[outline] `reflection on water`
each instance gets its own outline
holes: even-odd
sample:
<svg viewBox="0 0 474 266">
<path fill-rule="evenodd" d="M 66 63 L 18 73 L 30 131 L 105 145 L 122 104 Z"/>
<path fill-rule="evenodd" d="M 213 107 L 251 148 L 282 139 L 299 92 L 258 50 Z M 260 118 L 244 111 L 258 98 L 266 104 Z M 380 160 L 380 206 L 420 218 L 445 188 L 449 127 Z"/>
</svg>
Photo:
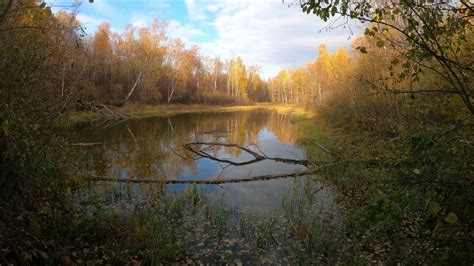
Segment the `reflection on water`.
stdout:
<svg viewBox="0 0 474 266">
<path fill-rule="evenodd" d="M 204 113 L 182 114 L 169 117 L 158 117 L 135 119 L 106 127 L 87 127 L 74 132 L 71 138 L 73 142 L 104 142 L 105 145 L 76 148 L 83 157 L 87 168 L 96 175 L 135 179 L 198 179 L 233 178 L 273 174 L 289 173 L 305 170 L 304 166 L 271 161 L 267 160 L 244 166 L 233 166 L 202 158 L 191 158 L 183 148 L 183 144 L 191 142 L 219 142 L 234 143 L 269 156 L 296 159 L 305 159 L 304 150 L 296 144 L 299 129 L 290 120 L 289 116 L 266 110 L 255 110 L 227 113 Z M 272 212 L 282 205 L 282 197 L 294 188 L 294 183 L 300 181 L 293 178 L 218 185 L 200 185 L 200 189 L 209 195 L 218 198 L 223 197 L 226 203 L 241 210 L 256 214 Z M 114 201 L 137 201 L 148 193 L 156 193 L 144 184 L 112 184 L 117 191 L 117 195 L 110 195 Z M 242 150 L 230 147 L 216 146 L 206 152 L 220 158 L 225 158 L 237 162 L 252 159 L 250 155 Z M 331 192 L 324 188 L 317 193 L 315 204 L 332 209 Z M 166 191 L 179 193 L 186 189 L 186 185 L 166 185 Z"/>
</svg>

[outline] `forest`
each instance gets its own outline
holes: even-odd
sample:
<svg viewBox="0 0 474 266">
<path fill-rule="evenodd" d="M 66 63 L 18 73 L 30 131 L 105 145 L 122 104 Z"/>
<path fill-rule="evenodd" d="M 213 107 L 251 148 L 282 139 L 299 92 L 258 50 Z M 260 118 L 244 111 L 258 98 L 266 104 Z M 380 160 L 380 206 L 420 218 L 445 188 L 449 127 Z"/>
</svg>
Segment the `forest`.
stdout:
<svg viewBox="0 0 474 266">
<path fill-rule="evenodd" d="M 310 0 L 279 4 L 299 7 L 302 16 L 308 14 L 326 22 L 328 29 L 346 26 L 357 20 L 363 29 L 349 47 L 331 50 L 325 43 L 314 43 L 314 57 L 303 66 L 289 66 L 271 78 L 264 78 L 261 65 L 247 65 L 243 57 L 219 58 L 204 54 L 199 47 L 172 36 L 168 21 L 155 16 L 147 26 L 129 25 L 115 32 L 107 21 L 102 22 L 94 33 L 88 34 L 78 18 L 79 10 L 77 4 L 57 11 L 47 2 L 32 0 L 0 0 L 0 265 L 99 264 L 149 265 L 175 263 L 312 264 L 411 264 L 470 265 L 474 260 L 474 133 L 474 88 L 474 6 L 472 2 Z"/>
</svg>

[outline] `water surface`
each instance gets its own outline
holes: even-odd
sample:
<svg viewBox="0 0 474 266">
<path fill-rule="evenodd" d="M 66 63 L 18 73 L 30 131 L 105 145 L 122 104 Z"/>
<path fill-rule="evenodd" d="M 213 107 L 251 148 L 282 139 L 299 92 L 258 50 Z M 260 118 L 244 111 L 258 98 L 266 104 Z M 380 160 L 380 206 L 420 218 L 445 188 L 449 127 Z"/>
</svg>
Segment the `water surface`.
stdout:
<svg viewBox="0 0 474 266">
<path fill-rule="evenodd" d="M 273 111 L 256 109 L 258 110 L 218 113 L 192 113 L 180 114 L 167 117 L 154 117 L 134 119 L 111 125 L 101 126 L 85 127 L 72 133 L 71 142 L 94 143 L 104 143 L 104 145 L 77 147 L 77 152 L 83 156 L 87 169 L 96 175 L 131 179 L 172 180 L 219 179 L 239 178 L 262 175 L 290 173 L 306 170 L 305 166 L 266 160 L 243 166 L 236 166 L 218 162 L 207 158 L 199 158 L 185 149 L 182 145 L 192 142 L 214 142 L 238 144 L 266 156 L 294 159 L 305 159 L 305 150 L 297 142 L 299 131 L 297 124 L 292 123 L 290 116 Z M 281 207 L 283 197 L 297 188 L 304 190 L 304 183 L 313 177 L 300 177 L 216 185 L 198 185 L 199 189 L 213 198 L 221 198 L 229 205 L 239 210 L 255 214 L 271 213 Z M 147 193 L 147 184 L 112 184 L 119 192 L 110 197 L 113 201 L 128 202 L 139 201 Z M 218 158 L 241 162 L 253 159 L 251 155 L 237 148 L 231 147 L 213 146 L 205 151 Z M 316 181 L 311 181 L 318 191 L 314 203 L 315 209 L 333 210 L 332 194 L 325 186 Z M 169 193 L 180 193 L 192 185 L 165 185 L 165 190 Z"/>
</svg>

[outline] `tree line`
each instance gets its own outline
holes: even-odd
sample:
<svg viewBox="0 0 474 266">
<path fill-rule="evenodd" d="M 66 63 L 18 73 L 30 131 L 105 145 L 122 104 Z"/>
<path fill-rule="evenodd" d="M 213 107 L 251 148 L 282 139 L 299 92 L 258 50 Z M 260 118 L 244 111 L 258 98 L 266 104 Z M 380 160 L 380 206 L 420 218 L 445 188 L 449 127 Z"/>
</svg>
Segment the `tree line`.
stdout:
<svg viewBox="0 0 474 266">
<path fill-rule="evenodd" d="M 167 22 L 155 18 L 147 27 L 134 27 L 129 25 L 120 33 L 112 32 L 107 22 L 101 23 L 94 34 L 80 39 L 75 53 L 76 59 L 83 62 L 87 66 L 82 79 L 79 96 L 85 99 L 113 103 L 119 103 L 126 100 L 149 104 L 170 103 L 201 103 L 218 104 L 269 101 L 267 85 L 261 77 L 259 66 L 246 66 L 241 57 L 237 57 L 229 60 L 223 60 L 202 55 L 197 46 L 188 47 L 181 39 L 168 37 Z M 74 27 L 79 31 L 81 27 L 75 16 L 61 11 L 54 16 L 67 27 Z M 77 36 L 66 36 L 70 38 L 77 38 Z M 67 65 L 68 71 L 71 66 Z"/>
<path fill-rule="evenodd" d="M 16 2 L 7 19 L 14 24 L 20 21 L 22 34 L 41 35 L 40 40 L 49 37 L 55 40 L 43 44 L 55 48 L 48 57 L 57 66 L 56 73 L 48 75 L 57 81 L 55 92 L 59 99 L 58 108 L 63 112 L 76 98 L 121 106 L 127 100 L 146 104 L 175 103 L 196 103 L 219 104 L 258 102 L 270 102 L 303 104 L 309 106 L 322 105 L 333 96 L 368 89 L 368 93 L 385 94 L 423 91 L 440 83 L 445 84 L 451 82 L 443 75 L 436 75 L 436 62 L 423 62 L 424 67 L 435 71 L 423 71 L 422 67 L 413 60 L 399 60 L 407 44 L 400 32 L 385 26 L 374 23 L 366 28 L 365 35 L 356 38 L 349 52 L 341 48 L 331 54 L 325 44 L 320 44 L 318 56 L 304 67 L 282 70 L 274 77 L 266 80 L 261 77 L 260 66 L 247 66 L 241 57 L 225 60 L 202 55 L 198 46 L 188 47 L 181 39 L 169 37 L 167 22 L 156 18 L 148 25 L 143 27 L 126 26 L 121 33 L 113 32 L 108 22 L 103 22 L 91 36 L 86 35 L 74 12 L 58 12 L 54 15 L 47 6 L 31 1 L 30 5 L 35 7 L 23 12 L 20 6 L 27 5 L 28 1 Z M 468 66 L 470 55 L 467 45 L 473 36 L 464 34 L 468 41 L 455 46 L 459 52 L 445 60 L 456 62 L 456 66 Z M 460 69 L 463 79 L 459 91 L 453 89 L 452 94 L 459 95 L 471 110 L 470 77 L 465 74 L 466 70 Z M 13 33 L 14 29 L 4 29 L 3 34 Z M 12 19 L 14 11 L 18 13 L 17 20 Z"/>
</svg>

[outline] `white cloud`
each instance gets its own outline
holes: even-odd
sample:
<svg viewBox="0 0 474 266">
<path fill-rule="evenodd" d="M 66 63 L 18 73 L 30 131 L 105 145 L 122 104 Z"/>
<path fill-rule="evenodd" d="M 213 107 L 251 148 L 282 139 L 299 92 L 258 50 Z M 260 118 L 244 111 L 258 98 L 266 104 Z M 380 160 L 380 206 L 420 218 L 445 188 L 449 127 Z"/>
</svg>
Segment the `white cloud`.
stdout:
<svg viewBox="0 0 474 266">
<path fill-rule="evenodd" d="M 197 0 L 185 0 L 185 3 L 189 18 L 196 21 L 203 20 L 207 19 L 207 11 L 206 7 L 208 3 L 200 2 L 195 1 Z"/>
<path fill-rule="evenodd" d="M 130 23 L 132 26 L 136 28 L 145 27 L 151 22 L 151 18 L 148 16 L 142 15 L 137 16 L 133 17 Z"/>
<path fill-rule="evenodd" d="M 81 25 L 87 29 L 87 32 L 95 32 L 98 27 L 104 20 L 96 17 L 86 15 L 82 13 L 80 13 L 76 16 L 79 21 L 80 21 Z"/>
<path fill-rule="evenodd" d="M 348 47 L 352 40 L 347 40 L 350 35 L 349 31 L 340 29 L 328 32 L 323 31 L 328 24 L 320 20 L 316 16 L 304 14 L 298 6 L 289 6 L 278 1 L 270 1 L 239 1 L 235 2 L 229 1 L 217 4 L 213 2 L 208 3 L 202 2 L 198 8 L 214 12 L 208 16 L 208 20 L 212 20 L 211 24 L 217 32 L 217 38 L 200 44 L 203 53 L 227 59 L 232 57 L 241 56 L 246 64 L 253 65 L 257 64 L 262 66 L 263 76 L 268 77 L 275 75 L 278 70 L 289 67 L 301 66 L 316 57 L 317 49 L 320 43 L 326 43 L 331 51 L 339 47 Z M 194 1 L 185 1 L 193 3 L 188 6 L 188 10 L 197 5 Z"/>
<path fill-rule="evenodd" d="M 196 43 L 192 41 L 192 38 L 202 34 L 202 31 L 196 27 L 190 24 L 186 24 L 184 25 L 180 23 L 180 22 L 176 20 L 171 20 L 173 21 L 169 21 L 168 36 L 172 38 L 179 38 L 185 42 L 186 44 L 190 44 L 191 45 L 196 44 Z"/>
<path fill-rule="evenodd" d="M 191 45 L 196 45 L 197 43 L 193 41 L 193 38 L 198 36 L 202 34 L 202 30 L 192 24 L 184 24 L 179 21 L 175 20 L 167 21 L 168 27 L 166 31 L 168 37 L 173 38 L 180 38 L 188 47 Z M 130 23 L 134 28 L 147 27 L 151 22 L 156 15 L 145 15 L 137 15 L 132 18 Z"/>
</svg>

